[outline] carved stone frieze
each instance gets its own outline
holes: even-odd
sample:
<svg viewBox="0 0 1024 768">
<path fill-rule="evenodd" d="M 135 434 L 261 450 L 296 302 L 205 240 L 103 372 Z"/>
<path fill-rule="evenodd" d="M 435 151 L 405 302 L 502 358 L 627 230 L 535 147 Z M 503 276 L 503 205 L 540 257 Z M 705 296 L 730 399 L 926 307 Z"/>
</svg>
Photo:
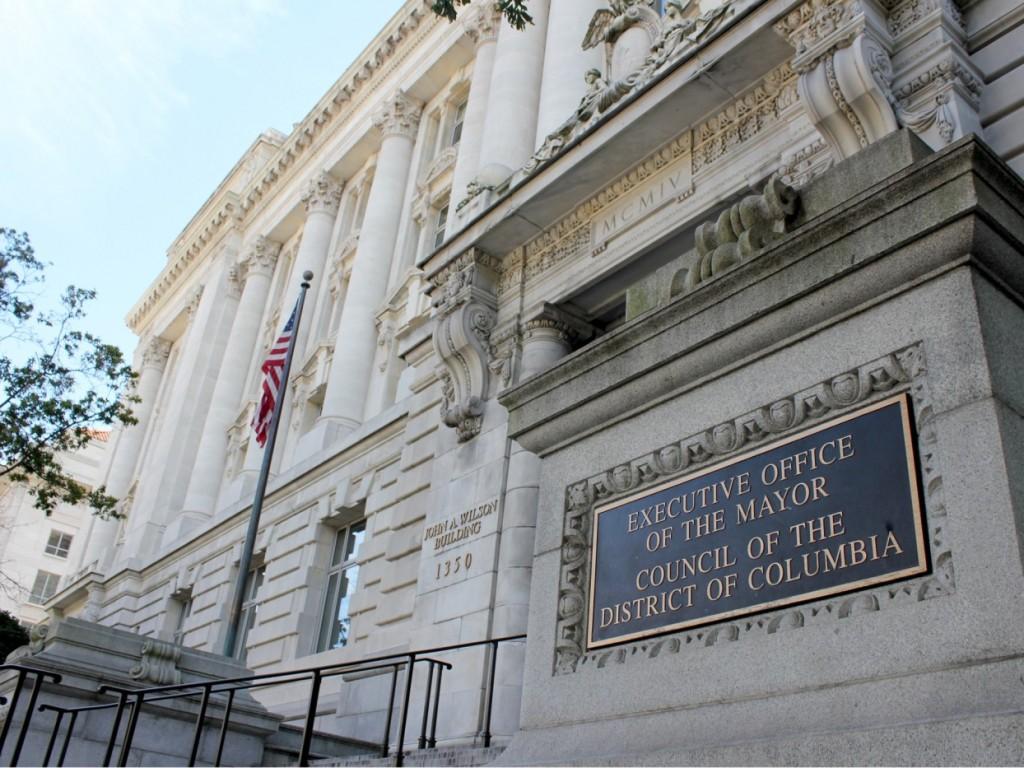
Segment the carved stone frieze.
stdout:
<svg viewBox="0 0 1024 768">
<path fill-rule="evenodd" d="M 490 395 L 490 336 L 496 320 L 496 292 L 500 262 L 478 249 L 470 249 L 432 277 L 436 295 L 434 299 L 436 324 L 433 336 L 434 349 L 441 364 L 437 370 L 442 386 L 441 418 L 446 425 L 456 429 L 459 442 L 463 442 L 477 435 L 481 428 L 485 402 Z"/>
<path fill-rule="evenodd" d="M 373 115 L 373 124 L 381 131 L 384 136 L 403 136 L 410 139 L 415 139 L 423 106 L 400 90 L 396 90 L 393 95 L 382 104 Z"/>
<path fill-rule="evenodd" d="M 325 171 L 320 171 L 308 184 L 301 198 L 306 210 L 307 214 L 318 211 L 323 211 L 333 215 L 337 213 L 343 193 L 343 186 L 337 182 Z"/>
<path fill-rule="evenodd" d="M 764 247 L 785 234 L 788 225 L 797 211 L 800 195 L 774 175 L 766 185 L 761 195 L 748 196 L 721 213 L 715 222 L 705 222 L 696 229 L 695 237 L 698 261 L 694 267 L 686 270 L 686 277 L 681 282 L 686 291 L 694 290 L 702 283 L 742 262 L 750 260 Z"/>
<path fill-rule="evenodd" d="M 863 613 L 908 604 L 950 593 L 955 589 L 952 556 L 944 536 L 945 512 L 934 412 L 928 386 L 922 345 L 918 343 L 887 355 L 699 433 L 657 449 L 566 487 L 553 670 L 555 674 L 572 673 L 584 665 L 602 666 L 682 651 L 686 647 L 702 647 L 826 623 Z M 913 403 L 933 565 L 932 573 L 906 582 L 881 586 L 865 592 L 818 601 L 805 606 L 749 616 L 735 622 L 680 632 L 611 649 L 587 653 L 584 646 L 593 505 L 726 458 L 744 449 L 808 426 L 901 390 L 909 390 Z"/>
<path fill-rule="evenodd" d="M 177 666 L 181 656 L 181 647 L 167 642 L 149 638 L 144 641 L 138 663 L 129 670 L 129 676 L 134 680 L 155 685 L 175 685 L 181 683 L 181 673 Z"/>
</svg>

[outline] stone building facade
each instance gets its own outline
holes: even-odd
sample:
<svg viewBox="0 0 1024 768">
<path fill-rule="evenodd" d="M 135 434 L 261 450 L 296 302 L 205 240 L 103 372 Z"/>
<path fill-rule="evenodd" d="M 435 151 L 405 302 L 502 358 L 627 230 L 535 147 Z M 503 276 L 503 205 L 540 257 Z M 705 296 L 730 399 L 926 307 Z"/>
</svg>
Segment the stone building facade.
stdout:
<svg viewBox="0 0 1024 768">
<path fill-rule="evenodd" d="M 303 270 L 315 275 L 300 329 L 255 561 L 257 586 L 248 597 L 240 659 L 260 673 L 529 632 L 529 642 L 503 649 L 494 724 L 506 741 L 523 724 L 540 733 L 588 690 L 608 690 L 578 639 L 582 571 L 574 569 L 573 531 L 597 492 L 591 474 L 623 466 L 620 493 L 650 479 L 632 458 L 846 371 L 858 371 L 883 354 L 832 339 L 826 355 L 785 366 L 766 363 L 743 385 L 726 380 L 761 351 L 792 344 L 828 322 L 819 312 L 763 332 L 738 355 L 712 357 L 716 311 L 736 312 L 722 292 L 750 273 L 769 286 L 769 261 L 758 258 L 822 215 L 838 226 L 850 194 L 884 199 L 888 176 L 979 145 L 1010 189 L 1024 170 L 1024 4 L 1006 0 L 530 0 L 535 24 L 519 33 L 503 22 L 491 2 L 473 2 L 453 24 L 433 16 L 426 0 L 409 0 L 292 132 L 260 135 L 169 248 L 166 265 L 127 316 L 137 336 L 138 424 L 117 434 L 106 478 L 107 490 L 121 499 L 122 521 L 93 520 L 78 568 L 47 605 L 51 612 L 219 653 L 261 454 L 249 427 L 258 394 L 259 364 L 295 302 Z M 367 677 L 332 689 L 321 721 L 334 732 L 357 738 L 380 723 L 387 679 Z M 442 741 L 470 742 L 480 727 L 483 664 L 465 663 L 447 681 Z M 566 761 L 568 745 L 557 728 L 509 755 Z M 913 379 L 916 336 L 897 333 L 891 350 L 899 382 Z M 723 387 L 651 422 L 660 402 L 718 378 Z M 269 691 L 264 703 L 288 720 L 305 713 L 301 695 Z M 588 703 L 580 717 L 599 724 L 645 709 L 631 698 L 623 712 Z M 689 348 L 685 365 L 640 375 Z M 685 310 L 694 316 L 653 330 L 650 324 Z M 687 466 L 669 449 L 661 476 Z M 612 428 L 637 415 L 639 430 Z M 635 694 L 615 668 L 605 675 Z"/>
</svg>

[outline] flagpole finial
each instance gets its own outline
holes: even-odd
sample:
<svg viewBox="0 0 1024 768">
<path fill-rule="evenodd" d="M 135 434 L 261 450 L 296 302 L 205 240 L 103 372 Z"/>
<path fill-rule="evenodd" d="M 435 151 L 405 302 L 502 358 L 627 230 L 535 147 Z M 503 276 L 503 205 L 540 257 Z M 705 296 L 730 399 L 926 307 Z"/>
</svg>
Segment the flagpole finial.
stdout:
<svg viewBox="0 0 1024 768">
<path fill-rule="evenodd" d="M 310 288 L 310 283 L 314 276 L 314 272 L 307 270 L 302 274 L 303 281 L 302 285 L 307 288 Z"/>
</svg>

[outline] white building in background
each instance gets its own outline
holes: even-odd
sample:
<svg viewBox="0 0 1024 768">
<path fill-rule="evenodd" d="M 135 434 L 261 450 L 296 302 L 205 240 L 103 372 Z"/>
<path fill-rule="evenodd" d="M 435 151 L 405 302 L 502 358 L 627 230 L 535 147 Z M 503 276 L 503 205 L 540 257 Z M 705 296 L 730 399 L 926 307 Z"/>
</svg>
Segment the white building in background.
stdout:
<svg viewBox="0 0 1024 768">
<path fill-rule="evenodd" d="M 73 572 L 73 567 L 81 556 L 85 531 L 90 523 L 91 510 L 85 506 L 75 506 L 60 502 L 48 517 L 34 506 L 35 498 L 24 485 L 0 485 L 0 609 L 6 610 L 28 627 L 47 619 L 47 613 L 43 606 L 57 591 L 61 580 Z M 109 432 L 96 432 L 84 449 L 61 456 L 61 465 L 72 478 L 89 490 L 100 486 L 110 451 Z"/>
<path fill-rule="evenodd" d="M 121 501 L 122 522 L 91 520 L 75 573 L 46 604 L 51 611 L 218 654 L 261 455 L 249 427 L 259 390 L 259 365 L 295 301 L 303 271 L 315 273 L 302 322 L 236 656 L 260 673 L 527 632 L 558 616 L 557 664 L 574 669 L 581 658 L 579 573 L 565 565 L 558 599 L 531 606 L 531 583 L 558 541 L 535 539 L 538 517 L 560 531 L 561 507 L 539 504 L 542 459 L 513 440 L 500 396 L 535 376 L 561 363 L 584 377 L 584 349 L 618 333 L 651 307 L 627 292 L 691 251 L 699 261 L 666 276 L 660 301 L 706 301 L 698 291 L 729 264 L 727 245 L 742 241 L 744 258 L 787 231 L 792 197 L 835 166 L 904 129 L 936 151 L 974 132 L 1018 173 L 1024 171 L 1023 6 L 1004 0 L 665 0 L 530 0 L 535 23 L 520 33 L 501 22 L 492 2 L 474 2 L 453 24 L 433 16 L 426 0 L 410 0 L 292 131 L 259 136 L 169 248 L 166 265 L 127 316 L 137 336 L 138 424 L 121 433 L 104 482 Z M 328 696 L 323 722 L 336 732 L 359 738 L 384 708 L 383 679 L 366 678 Z M 479 728 L 480 666 L 446 680 L 445 740 L 470 739 Z M 522 650 L 509 649 L 494 711 L 498 734 L 514 733 L 520 713 Z M 726 216 L 715 228 L 695 229 L 767 185 L 760 224 Z M 268 692 L 267 704 L 288 718 L 300 718 L 306 704 L 299 694 Z M 555 447 L 572 418 L 566 410 L 546 434 Z M 543 571 L 543 585 L 558 582 L 557 563 Z M 655 437 L 635 436 L 635 455 Z M 621 366 L 639 365 L 624 346 Z"/>
</svg>

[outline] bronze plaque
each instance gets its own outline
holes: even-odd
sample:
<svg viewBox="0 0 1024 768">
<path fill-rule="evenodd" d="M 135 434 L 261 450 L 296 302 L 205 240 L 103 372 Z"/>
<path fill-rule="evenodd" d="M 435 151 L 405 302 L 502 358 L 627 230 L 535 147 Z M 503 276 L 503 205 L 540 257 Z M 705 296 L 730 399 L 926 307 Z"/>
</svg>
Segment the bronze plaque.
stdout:
<svg viewBox="0 0 1024 768">
<path fill-rule="evenodd" d="M 929 570 L 908 394 L 897 395 L 725 462 L 594 509 L 588 649 L 732 618 L 919 575 Z"/>
</svg>

